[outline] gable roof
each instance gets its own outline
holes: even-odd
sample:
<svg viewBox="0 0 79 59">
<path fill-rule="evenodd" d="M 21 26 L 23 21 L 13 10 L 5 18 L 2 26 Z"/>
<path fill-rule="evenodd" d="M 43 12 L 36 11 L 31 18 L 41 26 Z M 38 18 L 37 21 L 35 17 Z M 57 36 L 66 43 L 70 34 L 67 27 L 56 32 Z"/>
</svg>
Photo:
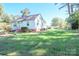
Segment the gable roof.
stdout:
<svg viewBox="0 0 79 59">
<path fill-rule="evenodd" d="M 18 18 L 11 22 L 13 23 L 18 21 L 22 21 L 27 20 L 27 21 L 31 20 L 35 20 L 35 18 L 36 18 L 41 14 L 35 14 L 35 15 L 23 16 Z M 20 19 L 22 20 L 19 20 Z"/>
</svg>

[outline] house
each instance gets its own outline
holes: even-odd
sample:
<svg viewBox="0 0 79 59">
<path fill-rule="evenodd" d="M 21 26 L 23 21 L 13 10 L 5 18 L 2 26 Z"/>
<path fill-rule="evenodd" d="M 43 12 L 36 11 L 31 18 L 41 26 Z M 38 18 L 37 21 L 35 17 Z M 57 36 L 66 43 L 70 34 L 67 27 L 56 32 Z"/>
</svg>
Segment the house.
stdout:
<svg viewBox="0 0 79 59">
<path fill-rule="evenodd" d="M 20 17 L 11 22 L 11 29 L 15 31 L 21 29 L 22 27 L 26 27 L 30 30 L 35 31 L 39 31 L 45 29 L 46 29 L 46 22 L 40 14 L 34 14 L 36 15 L 23 16 Z"/>
</svg>

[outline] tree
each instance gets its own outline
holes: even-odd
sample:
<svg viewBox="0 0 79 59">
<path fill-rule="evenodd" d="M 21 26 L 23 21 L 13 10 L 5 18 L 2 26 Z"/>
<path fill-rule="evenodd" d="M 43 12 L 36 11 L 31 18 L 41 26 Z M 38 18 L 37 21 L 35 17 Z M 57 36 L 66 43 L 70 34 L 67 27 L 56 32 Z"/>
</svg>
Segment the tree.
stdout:
<svg viewBox="0 0 79 59">
<path fill-rule="evenodd" d="M 2 22 L 9 23 L 12 21 L 13 17 L 11 15 L 7 14 L 3 14 L 2 18 Z"/>
<path fill-rule="evenodd" d="M 0 15 L 1 17 L 4 11 L 4 7 L 0 4 Z"/>
<path fill-rule="evenodd" d="M 79 27 L 79 10 L 76 11 L 70 15 L 67 19 L 67 22 L 71 24 L 72 29 L 78 29 Z"/>
<path fill-rule="evenodd" d="M 30 12 L 29 9 L 26 8 L 21 11 L 23 17 L 24 16 L 28 16 Z"/>
<path fill-rule="evenodd" d="M 9 15 L 4 12 L 4 8 L 0 3 L 0 22 L 4 22 L 9 23 L 10 22 L 10 18 L 11 18 Z"/>
<path fill-rule="evenodd" d="M 75 12 L 74 11 L 74 4 L 71 4 L 71 13 Z"/>
<path fill-rule="evenodd" d="M 57 17 L 53 18 L 52 22 L 52 26 L 58 26 L 59 24 L 59 19 L 60 18 Z"/>
<path fill-rule="evenodd" d="M 79 3 L 61 3 L 59 9 L 61 9 L 65 7 L 67 7 L 68 10 L 67 11 L 69 15 L 76 11 L 77 10 L 79 10 Z M 57 3 L 54 4 L 57 5 Z"/>
<path fill-rule="evenodd" d="M 52 26 L 58 27 L 61 28 L 65 28 L 65 25 L 66 23 L 64 19 L 57 17 L 56 17 L 52 19 Z"/>
<path fill-rule="evenodd" d="M 65 7 L 67 7 L 67 11 L 69 15 L 72 13 L 73 13 L 73 4 L 71 3 L 61 3 L 60 8 L 59 6 L 59 10 L 60 10 Z"/>
<path fill-rule="evenodd" d="M 76 10 L 74 11 L 79 10 L 79 3 L 73 3 L 73 8 Z"/>
</svg>

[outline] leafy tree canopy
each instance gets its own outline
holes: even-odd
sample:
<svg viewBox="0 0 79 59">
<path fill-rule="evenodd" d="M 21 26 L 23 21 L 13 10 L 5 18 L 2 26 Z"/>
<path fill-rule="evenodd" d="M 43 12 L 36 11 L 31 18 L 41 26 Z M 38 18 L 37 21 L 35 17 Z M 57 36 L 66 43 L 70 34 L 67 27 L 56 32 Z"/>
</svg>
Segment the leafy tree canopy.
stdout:
<svg viewBox="0 0 79 59">
<path fill-rule="evenodd" d="M 69 16 L 66 20 L 68 21 L 66 22 L 72 23 L 76 22 L 77 20 L 79 24 L 79 10 L 78 10 L 76 11 Z"/>
</svg>

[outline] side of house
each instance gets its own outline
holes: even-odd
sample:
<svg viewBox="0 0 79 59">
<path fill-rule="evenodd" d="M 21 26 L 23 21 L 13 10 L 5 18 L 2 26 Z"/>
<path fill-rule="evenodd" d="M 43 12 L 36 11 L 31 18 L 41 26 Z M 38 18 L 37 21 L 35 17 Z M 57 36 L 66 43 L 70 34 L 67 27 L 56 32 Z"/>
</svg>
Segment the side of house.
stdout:
<svg viewBox="0 0 79 59">
<path fill-rule="evenodd" d="M 11 27 L 13 31 L 14 29 L 15 31 L 21 29 L 22 27 L 26 27 L 31 30 L 35 31 L 39 31 L 44 28 L 46 27 L 45 23 L 41 15 L 39 14 L 35 15 L 33 15 L 28 17 L 24 17 L 20 18 L 15 21 L 11 23 Z"/>
</svg>

